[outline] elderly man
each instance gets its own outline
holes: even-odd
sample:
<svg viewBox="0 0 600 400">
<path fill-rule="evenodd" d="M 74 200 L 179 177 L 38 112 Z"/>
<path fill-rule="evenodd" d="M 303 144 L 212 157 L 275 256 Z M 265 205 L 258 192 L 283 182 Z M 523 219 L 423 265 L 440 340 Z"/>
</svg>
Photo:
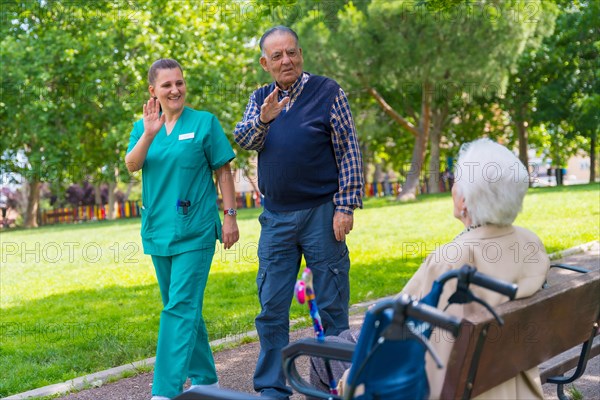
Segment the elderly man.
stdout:
<svg viewBox="0 0 600 400">
<path fill-rule="evenodd" d="M 264 211 L 259 217 L 261 232 L 258 251 L 259 263 L 257 282 L 261 312 L 255 321 L 260 340 L 261 348 L 254 376 L 254 388 L 263 395 L 278 398 L 287 398 L 293 392 L 286 384 L 281 365 L 281 350 L 289 341 L 289 310 L 302 256 L 313 273 L 315 290 L 326 335 L 335 335 L 348 328 L 349 281 L 348 276 L 350 264 L 345 238 L 353 228 L 353 210 L 362 206 L 363 181 L 361 157 L 353 120 L 345 93 L 335 81 L 325 77 L 313 75 L 303 71 L 303 56 L 296 33 L 288 27 L 277 26 L 264 33 L 260 41 L 261 52 L 260 64 L 273 78 L 274 82 L 255 91 L 251 96 L 242 120 L 237 124 L 234 134 L 235 140 L 242 148 L 258 151 L 258 173 L 259 187 L 264 197 Z"/>
</svg>

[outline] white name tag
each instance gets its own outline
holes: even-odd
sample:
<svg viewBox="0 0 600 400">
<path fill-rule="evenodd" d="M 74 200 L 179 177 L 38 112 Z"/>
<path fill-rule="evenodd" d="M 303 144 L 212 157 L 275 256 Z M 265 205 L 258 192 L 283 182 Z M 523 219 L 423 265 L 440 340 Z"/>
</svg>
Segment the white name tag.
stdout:
<svg viewBox="0 0 600 400">
<path fill-rule="evenodd" d="M 191 133 L 180 134 L 179 136 L 179 140 L 183 140 L 192 139 L 194 138 L 195 134 L 194 132 L 189 132 Z"/>
</svg>

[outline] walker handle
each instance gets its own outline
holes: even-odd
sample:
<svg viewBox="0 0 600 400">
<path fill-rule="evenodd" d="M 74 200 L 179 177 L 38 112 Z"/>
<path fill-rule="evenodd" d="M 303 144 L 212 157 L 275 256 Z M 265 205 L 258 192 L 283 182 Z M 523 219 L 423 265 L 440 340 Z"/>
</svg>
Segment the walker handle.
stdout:
<svg viewBox="0 0 600 400">
<path fill-rule="evenodd" d="M 478 272 L 475 270 L 470 277 L 470 282 L 481 287 L 483 287 L 496 292 L 502 294 L 506 296 L 511 300 L 515 298 L 518 288 L 516 284 L 500 280 Z M 471 268 L 467 264 L 461 268 Z"/>
</svg>

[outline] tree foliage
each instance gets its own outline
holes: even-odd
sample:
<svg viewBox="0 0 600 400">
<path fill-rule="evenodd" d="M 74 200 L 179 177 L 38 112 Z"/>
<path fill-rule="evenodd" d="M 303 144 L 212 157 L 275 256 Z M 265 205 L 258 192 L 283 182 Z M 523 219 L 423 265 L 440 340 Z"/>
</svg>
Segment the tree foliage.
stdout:
<svg viewBox="0 0 600 400">
<path fill-rule="evenodd" d="M 550 144 L 550 153 L 556 166 L 563 166 L 567 158 L 583 148 L 592 158 L 592 168 L 591 181 L 595 179 L 594 167 L 595 145 L 600 127 L 599 103 L 600 83 L 600 28 L 598 24 L 600 17 L 600 4 L 596 0 L 577 4 L 569 4 L 562 11 L 557 21 L 556 34 L 545 41 L 544 54 L 545 60 L 544 77 L 539 89 L 534 116 L 534 121 L 546 128 L 543 132 L 551 136 L 545 140 Z"/>
<path fill-rule="evenodd" d="M 112 2 L 31 1 L 3 4 L 1 54 L 2 64 L 0 114 L 4 122 L 1 127 L 2 171 L 19 173 L 27 182 L 30 189 L 26 219 L 29 226 L 36 226 L 36 210 L 40 182 L 50 182 L 55 190 L 74 182 L 92 181 L 98 188 L 103 181 L 115 188 L 117 180 L 130 179 L 124 172 L 123 160 L 132 123 L 141 113 L 143 101 L 147 99 L 146 71 L 154 60 L 165 57 L 176 58 L 183 65 L 188 83 L 188 102 L 193 107 L 211 111 L 220 117 L 226 132 L 231 132 L 236 120 L 240 118 L 250 93 L 258 81 L 255 68 L 248 65 L 257 64 L 256 37 L 268 21 L 264 16 L 272 10 L 262 2 L 256 2 L 254 7 L 226 2 L 162 1 Z M 20 158 L 27 163 L 15 162 Z"/>
<path fill-rule="evenodd" d="M 534 17 L 537 11 L 543 12 L 538 1 L 524 3 L 492 1 L 483 3 L 457 2 L 432 10 L 425 2 L 373 0 L 369 2 L 348 3 L 339 10 L 336 22 L 310 19 L 299 22 L 304 43 L 310 43 L 310 48 L 326 49 L 317 55 L 315 62 L 329 74 L 358 92 L 367 92 L 398 125 L 397 129 L 384 129 L 376 139 L 380 145 L 404 141 L 400 128 L 414 137 L 414 143 L 407 146 L 412 152 L 410 167 L 403 190 L 405 196 L 413 197 L 421 174 L 430 135 L 435 134 L 436 151 L 442 135 L 453 117 L 468 103 L 476 99 L 490 100 L 504 93 L 510 71 L 530 40 L 545 21 Z M 482 136 L 482 131 L 468 133 Z"/>
<path fill-rule="evenodd" d="M 501 138 L 509 145 L 520 145 L 523 160 L 529 143 L 546 148 L 557 165 L 582 147 L 594 158 L 599 124 L 599 1 L 501 1 L 469 2 L 461 0 L 359 0 L 259 0 L 255 2 L 142 0 L 138 2 L 44 1 L 4 2 L 1 10 L 0 143 L 3 176 L 19 172 L 28 183 L 27 222 L 34 226 L 40 183 L 49 183 L 53 191 L 64 191 L 72 183 L 92 182 L 100 199 L 100 185 L 108 185 L 110 197 L 115 194 L 118 181 L 130 180 L 122 163 L 133 121 L 141 115 L 141 105 L 147 97 L 146 71 L 154 60 L 164 57 L 176 58 L 183 65 L 188 86 L 188 105 L 216 113 L 229 135 L 242 114 L 252 90 L 271 79 L 258 65 L 258 38 L 268 28 L 282 23 L 299 31 L 307 71 L 330 76 L 340 82 L 350 98 L 366 161 L 389 165 L 405 176 L 404 193 L 414 195 L 429 151 L 430 171 L 440 171 L 440 161 L 453 153 L 458 144 L 482 135 Z M 236 148 L 238 167 L 248 167 L 249 153 Z"/>
</svg>

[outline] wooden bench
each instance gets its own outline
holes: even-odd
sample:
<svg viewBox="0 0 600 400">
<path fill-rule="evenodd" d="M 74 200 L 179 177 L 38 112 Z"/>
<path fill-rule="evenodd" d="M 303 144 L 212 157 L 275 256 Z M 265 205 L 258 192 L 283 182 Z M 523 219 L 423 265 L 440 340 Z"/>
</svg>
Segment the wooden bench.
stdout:
<svg viewBox="0 0 600 400">
<path fill-rule="evenodd" d="M 600 271 L 595 271 L 576 275 L 571 279 L 563 280 L 527 298 L 509 302 L 495 308 L 496 312 L 504 319 L 505 323 L 502 327 L 485 311 L 468 316 L 461 325 L 461 331 L 452 350 L 442 391 L 442 398 L 455 399 L 459 398 L 466 399 L 479 395 L 524 371 L 528 370 L 561 355 L 557 360 L 541 372 L 543 382 L 558 383 L 559 398 L 562 394 L 562 384 L 575 380 L 583 373 L 588 358 L 599 353 L 597 336 L 600 317 Z M 557 377 L 576 366 L 579 361 L 580 366 L 572 378 Z M 583 344 L 583 350 L 577 351 L 572 348 Z"/>
<path fill-rule="evenodd" d="M 529 369 L 540 365 L 542 382 L 558 383 L 558 397 L 567 399 L 562 393 L 562 385 L 576 379 L 583 374 L 587 360 L 600 352 L 598 329 L 600 314 L 600 270 L 575 275 L 570 279 L 563 279 L 530 297 L 505 303 L 495 308 L 496 313 L 504 320 L 504 326 L 499 326 L 496 320 L 485 309 L 464 318 L 449 360 L 441 397 L 445 399 L 467 399 L 475 397 Z M 351 361 L 355 345 L 344 343 L 318 343 L 311 339 L 304 339 L 291 344 L 284 349 L 284 358 L 290 358 L 289 367 L 293 365 L 293 358 L 299 355 Z M 176 400 L 196 400 L 253 399 L 254 395 L 211 389 L 200 389 L 195 392 L 189 392 L 178 396 Z M 288 375 L 296 389 L 302 388 L 302 392 L 321 398 L 340 399 L 340 397 L 319 392 L 308 385 L 293 367 Z M 578 365 L 578 369 L 573 376 L 566 378 L 558 377 Z M 583 344 L 583 351 L 575 348 Z"/>
</svg>

